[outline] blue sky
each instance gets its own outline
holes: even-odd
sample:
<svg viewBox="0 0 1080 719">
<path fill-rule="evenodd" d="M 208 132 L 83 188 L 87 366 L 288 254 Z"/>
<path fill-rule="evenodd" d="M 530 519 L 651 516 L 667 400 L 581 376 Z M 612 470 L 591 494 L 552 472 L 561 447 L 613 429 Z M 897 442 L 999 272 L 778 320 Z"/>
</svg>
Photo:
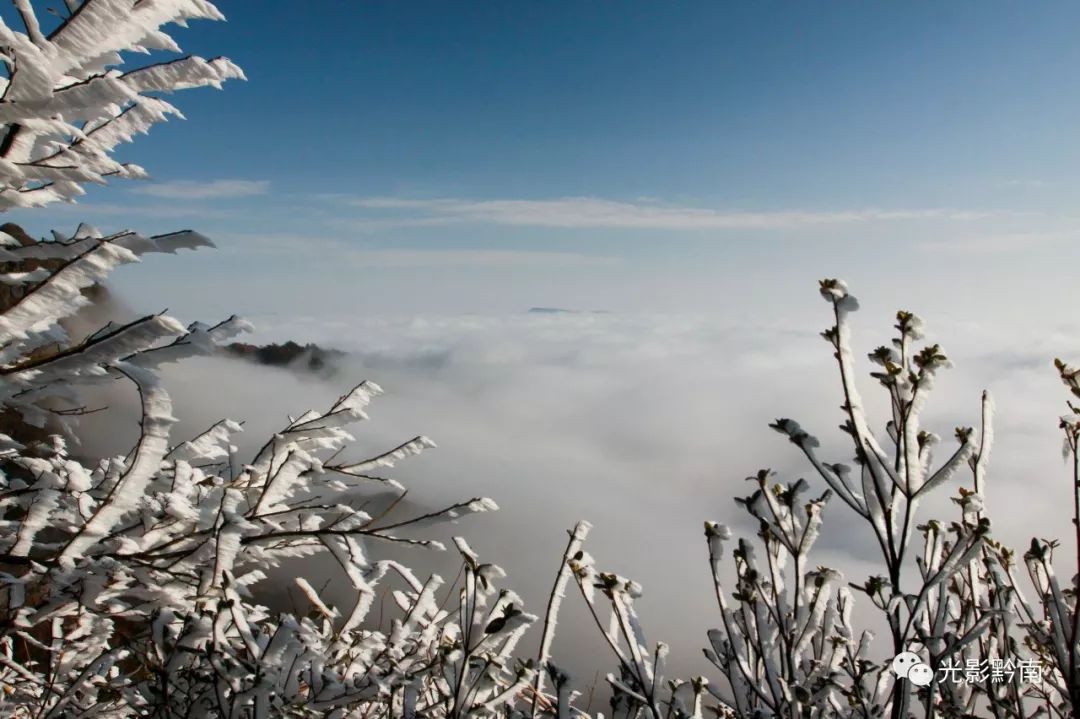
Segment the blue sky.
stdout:
<svg viewBox="0 0 1080 719">
<path fill-rule="evenodd" d="M 987 284 L 1028 281 L 1033 289 L 1067 285 L 1062 257 L 1075 261 L 1078 148 L 1080 46 L 1074 38 L 1080 7 L 1066 2 L 837 3 L 550 3 L 336 2 L 267 2 L 220 2 L 229 23 L 197 23 L 175 34 L 188 53 L 229 56 L 244 68 L 250 81 L 175 97 L 189 120 L 169 123 L 120 153 L 148 168 L 155 182 L 94 188 L 80 205 L 26 221 L 36 231 L 85 219 L 106 229 L 161 231 L 191 225 L 217 238 L 221 253 L 157 263 L 120 280 L 138 298 L 167 290 L 184 298 L 173 307 L 191 313 L 314 311 L 319 302 L 357 304 L 372 312 L 514 311 L 533 304 L 644 310 L 723 305 L 723 285 L 759 299 L 804 297 L 818 276 L 841 273 L 857 285 L 883 286 L 886 304 L 900 303 L 915 274 L 929 287 L 966 281 L 953 270 L 961 257 L 980 278 L 970 308 L 982 306 Z M 1063 287 L 1048 306 L 1073 299 Z M 221 291 L 191 293 L 192 281 Z"/>
<path fill-rule="evenodd" d="M 217 178 L 223 171 L 272 181 L 280 192 L 306 192 L 325 182 L 352 193 L 531 197 L 599 195 L 628 199 L 645 196 L 748 208 L 846 206 L 853 201 L 877 205 L 994 199 L 1003 195 L 993 182 L 1071 177 L 1078 158 L 1070 133 L 1080 119 L 1074 73 L 1080 54 L 1074 35 L 1080 9 L 1065 3 L 683 3 L 556 3 L 326 2 L 317 13 L 301 2 L 222 3 L 229 24 L 198 23 L 180 36 L 187 50 L 205 55 L 226 54 L 243 66 L 251 82 L 229 88 L 225 99 L 209 91 L 179 100 L 192 121 L 139 142 L 137 156 L 162 179 Z"/>
</svg>

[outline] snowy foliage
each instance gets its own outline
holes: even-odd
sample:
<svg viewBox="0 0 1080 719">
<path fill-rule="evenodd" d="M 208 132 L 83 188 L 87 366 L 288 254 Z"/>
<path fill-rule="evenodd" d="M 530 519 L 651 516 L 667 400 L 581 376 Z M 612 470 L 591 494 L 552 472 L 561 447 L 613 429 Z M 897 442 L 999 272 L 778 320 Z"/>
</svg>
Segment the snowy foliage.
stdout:
<svg viewBox="0 0 1080 719">
<path fill-rule="evenodd" d="M 759 522 L 758 544 L 740 539 L 733 553 L 738 578 L 731 604 L 721 589 L 720 556 L 729 530 L 713 523 L 706 526 L 723 625 L 711 633 L 708 657 L 722 672 L 727 685 L 714 693 L 734 716 L 869 717 L 1075 716 L 1078 618 L 1074 592 L 1061 590 L 1051 564 L 1052 543 L 1034 540 L 1025 560 L 1040 603 L 1025 601 L 1012 551 L 993 540 L 984 510 L 988 461 L 991 453 L 993 404 L 988 393 L 983 393 L 980 429 L 956 428 L 956 447 L 937 465 L 932 452 L 940 439 L 920 426 L 921 415 L 939 370 L 950 365 L 939 345 L 914 346 L 923 336 L 922 320 L 907 311 L 897 312 L 894 339 L 868 356 L 880 368 L 870 374 L 887 394 L 891 414 L 880 437 L 873 432 L 855 381 L 856 373 L 848 321 L 858 304 L 841 280 L 823 280 L 820 293 L 831 306 L 835 323 L 821 334 L 835 352 L 843 397 L 844 430 L 854 447 L 852 466 L 819 458 L 819 442 L 792 419 L 778 419 L 772 426 L 799 449 L 827 489 L 820 497 L 807 498 L 810 487 L 804 479 L 788 485 L 774 483 L 768 469 L 751 478 L 758 489 L 738 502 Z M 838 571 L 823 567 L 811 568 L 810 553 L 821 527 L 823 507 L 834 497 L 865 521 L 880 550 L 884 573 L 844 586 Z M 855 630 L 851 623 L 853 602 L 857 593 L 883 614 L 889 653 L 874 649 L 872 632 Z M 919 516 L 919 507 L 929 492 L 953 484 L 960 516 L 951 523 Z M 915 651 L 934 674 L 926 687 L 896 676 L 888 660 L 904 651 Z M 990 667 L 1040 666 L 1041 680 L 1015 672 L 994 677 Z M 1069 416 L 1062 423 L 1076 470 L 1077 423 Z M 949 667 L 961 667 L 964 681 L 943 681 Z M 1078 374 L 1058 364 L 1067 383 Z M 959 478 L 967 471 L 970 487 Z"/>
<path fill-rule="evenodd" d="M 453 539 L 461 570 L 454 581 L 420 576 L 378 551 L 381 544 L 445 550 L 409 530 L 497 508 L 492 500 L 477 497 L 419 516 L 399 516 L 406 489 L 383 471 L 435 445 L 422 435 L 362 459 L 353 459 L 353 431 L 381 389 L 364 381 L 324 409 L 290 419 L 251 456 L 240 456 L 233 440 L 241 425 L 224 419 L 194 437 L 174 437 L 171 400 L 157 373 L 161 364 L 212 351 L 247 326 L 241 319 L 187 326 L 161 313 L 72 337 L 67 322 L 112 269 L 148 253 L 200 248 L 210 242 L 193 231 L 146 237 L 130 232 L 107 235 L 84 225 L 74 233 L 28 244 L 0 234 L 0 284 L 12 290 L 0 318 L 0 716 L 220 716 L 584 718 L 581 691 L 552 655 L 560 608 L 572 583 L 611 656 L 609 712 L 618 719 L 879 717 L 1069 717 L 1080 704 L 1080 616 L 1074 579 L 1064 587 L 1054 571 L 1055 540 L 1033 539 L 1019 575 L 1014 553 L 992 539 L 985 509 L 994 406 L 984 393 L 979 429 L 957 428 L 955 446 L 940 463 L 932 455 L 940 440 L 921 426 L 921 414 L 946 357 L 938 345 L 916 348 L 925 331 L 918 317 L 899 311 L 894 341 L 869 355 L 892 411 L 877 434 L 860 398 L 848 319 L 858 305 L 842 281 L 824 280 L 820 288 L 835 322 L 823 333 L 839 365 L 844 430 L 854 448 L 851 465 L 823 460 L 818 442 L 793 419 L 773 423 L 807 460 L 818 480 L 778 484 L 768 469 L 754 474 L 752 494 L 736 500 L 757 522 L 758 536 L 733 543 L 734 587 L 725 578 L 727 526 L 705 523 L 706 546 L 720 615 L 704 652 L 717 674 L 685 680 L 665 677 L 667 645 L 648 641 L 634 605 L 643 589 L 633 580 L 600 570 L 584 548 L 589 523 L 571 529 L 542 620 L 524 609 L 520 596 L 497 585 L 504 571 L 480 559 L 463 537 Z M 72 199 L 82 183 L 144 174 L 108 157 L 115 145 L 176 111 L 153 94 L 243 77 L 230 61 L 187 58 L 120 73 L 121 52 L 177 51 L 162 25 L 222 16 L 205 0 L 65 0 L 66 17 L 46 35 L 27 0 L 14 0 L 23 31 L 0 25 L 6 74 L 1 102 L 0 210 Z M 139 438 L 124 456 L 86 458 L 71 450 L 83 414 L 80 387 L 126 382 L 142 401 Z M 828 508 L 860 516 L 881 552 L 882 573 L 849 585 L 836 570 L 812 564 L 812 553 Z M 269 579 L 316 557 L 333 564 L 353 594 L 346 606 L 334 606 L 302 574 L 294 579 L 304 610 L 273 612 Z M 940 682 L 942 667 L 1034 662 L 1044 669 L 1043 680 Z M 1061 421 L 1080 545 L 1080 409 L 1071 405 Z M 884 657 L 914 649 L 935 673 L 925 687 L 894 676 Z M 926 496 L 947 486 L 954 489 L 958 516 L 950 524 L 920 515 Z M 856 598 L 877 609 L 887 633 L 885 648 L 852 623 Z M 1060 378 L 1080 398 L 1080 371 L 1058 361 Z M 529 649 L 533 624 L 539 649 Z"/>
<path fill-rule="evenodd" d="M 179 111 L 159 95 L 201 86 L 220 87 L 225 80 L 244 77 L 239 68 L 228 60 L 185 56 L 120 71 L 121 53 L 180 53 L 180 48 L 161 27 L 172 22 L 183 25 L 191 19 L 225 19 L 214 5 L 204 0 L 64 0 L 64 16 L 53 30 L 45 32 L 30 0 L 15 0 L 14 4 L 24 28 L 13 30 L 0 19 L 0 59 L 7 71 L 0 79 L 0 210 L 21 207 L 39 207 L 58 200 L 69 200 L 83 193 L 82 183 L 104 183 L 107 177 L 143 178 L 147 172 L 137 165 L 121 163 L 110 157 L 116 147 L 171 116 L 183 117 Z"/>
</svg>

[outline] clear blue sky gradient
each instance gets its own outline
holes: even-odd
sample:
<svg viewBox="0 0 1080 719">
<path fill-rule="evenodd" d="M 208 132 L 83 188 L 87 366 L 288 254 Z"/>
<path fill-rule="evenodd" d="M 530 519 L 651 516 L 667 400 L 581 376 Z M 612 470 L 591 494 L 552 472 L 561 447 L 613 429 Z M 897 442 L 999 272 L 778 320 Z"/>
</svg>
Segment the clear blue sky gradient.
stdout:
<svg viewBox="0 0 1080 719">
<path fill-rule="evenodd" d="M 701 200 L 752 207 L 927 203 L 994 200 L 992 180 L 1069 179 L 1076 176 L 1080 51 L 1080 6 L 1068 2 L 758 3 L 695 2 L 549 3 L 327 2 L 317 4 L 294 2 L 223 2 L 228 24 L 198 23 L 179 35 L 186 50 L 205 55 L 226 54 L 243 66 L 251 82 L 229 87 L 226 99 L 209 91 L 177 96 L 190 122 L 139 141 L 136 157 L 162 179 L 241 175 L 272 180 L 279 191 L 339 190 L 383 194 L 429 192 L 457 195 L 535 197 L 583 195 Z"/>
<path fill-rule="evenodd" d="M 121 150 L 120 157 L 144 165 L 158 183 L 239 180 L 266 183 L 262 192 L 245 197 L 182 199 L 148 196 L 130 183 L 92 190 L 80 207 L 33 213 L 26 220 L 36 231 L 85 219 L 109 229 L 130 226 L 153 232 L 191 224 L 220 239 L 221 256 L 154 263 L 131 282 L 134 293 L 187 290 L 188 311 L 314 311 L 313 291 L 346 302 L 361 283 L 369 310 L 467 311 L 535 304 L 567 304 L 639 309 L 720 302 L 725 281 L 747 292 L 768 282 L 780 294 L 790 281 L 802 296 L 818 274 L 846 273 L 853 282 L 886 283 L 941 254 L 943 269 L 927 271 L 926 288 L 941 284 L 960 257 L 991 277 L 1027 277 L 1033 289 L 1066 281 L 1062 259 L 1076 260 L 1080 108 L 1080 5 L 1071 2 L 833 3 L 761 2 L 289 2 L 219 2 L 229 23 L 198 22 L 174 34 L 186 51 L 206 56 L 226 54 L 243 67 L 250 81 L 175 95 L 188 121 L 169 123 Z M 594 226 L 469 217 L 429 220 L 432 209 L 370 210 L 349 203 L 371 196 L 399 200 L 551 200 L 570 197 L 721 212 L 810 213 L 875 211 L 977 213 L 976 219 L 930 217 L 833 222 L 813 219 L 765 229 Z M 209 297 L 176 278 L 191 269 L 209 286 L 230 287 Z M 555 262 L 531 261 L 532 253 L 556 253 Z M 303 237 L 331 241 L 306 251 Z"/>
</svg>

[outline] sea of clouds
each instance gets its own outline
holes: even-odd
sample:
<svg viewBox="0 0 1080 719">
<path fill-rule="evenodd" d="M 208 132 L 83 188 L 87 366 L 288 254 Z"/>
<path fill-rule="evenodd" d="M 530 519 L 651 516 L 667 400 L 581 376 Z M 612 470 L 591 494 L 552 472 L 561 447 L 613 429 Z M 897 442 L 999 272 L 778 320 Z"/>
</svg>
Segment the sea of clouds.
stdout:
<svg viewBox="0 0 1080 719">
<path fill-rule="evenodd" d="M 575 313 L 362 318 L 342 316 L 262 318 L 255 339 L 310 341 L 349 352 L 332 374 L 314 375 L 223 358 L 198 358 L 172 366 L 165 373 L 179 419 L 177 438 L 194 434 L 222 416 L 245 421 L 241 450 L 252 451 L 275 429 L 308 408 L 323 408 L 360 379 L 374 380 L 387 391 L 370 407 L 371 421 L 357 428 L 357 456 L 383 449 L 422 433 L 440 446 L 392 471 L 410 488 L 410 510 L 420 511 L 472 496 L 492 496 L 502 509 L 434 532 L 465 535 L 485 560 L 501 565 L 532 611 L 541 614 L 566 538 L 565 530 L 582 518 L 595 524 L 587 547 L 602 568 L 635 578 L 646 588 L 639 605 L 650 640 L 671 644 L 673 674 L 710 673 L 701 656 L 706 630 L 718 624 L 701 525 L 707 519 L 730 523 L 738 534 L 751 535 L 756 527 L 732 500 L 754 489 L 744 478 L 768 466 L 785 482 L 806 476 L 818 492 L 825 489 L 792 445 L 766 425 L 778 417 L 792 417 L 821 439 L 823 458 L 850 462 L 851 451 L 836 427 L 842 420 L 835 362 L 819 331 L 829 323 L 829 308 L 818 300 L 818 322 L 749 323 L 696 316 Z M 985 323 L 929 320 L 929 340 L 941 342 L 958 367 L 943 373 L 923 424 L 943 436 L 942 457 L 951 449 L 953 427 L 978 423 L 980 390 L 990 388 L 997 402 L 997 435 L 987 500 L 997 536 L 1022 550 L 1032 536 L 1071 536 L 1069 482 L 1056 426 L 1067 396 L 1050 363 L 1054 356 L 1080 358 L 1080 334 L 1067 327 L 996 327 Z M 841 568 L 849 581 L 860 582 L 877 570 L 871 533 L 838 501 L 826 508 L 826 527 L 812 562 Z M 615 667 L 599 636 L 589 629 L 580 599 L 572 589 L 555 654 L 587 684 Z M 84 421 L 85 444 L 95 452 L 123 452 L 136 434 L 133 400 L 111 396 L 109 417 Z M 891 316 L 857 314 L 856 349 L 860 358 L 891 336 Z M 406 558 L 421 568 L 454 577 L 457 564 L 412 550 Z M 951 520 L 956 483 L 927 505 L 924 511 Z M 330 568 L 306 568 L 333 598 L 347 599 Z M 885 406 L 873 380 L 862 376 L 866 404 L 882 419 Z M 1063 570 L 1073 555 L 1062 553 Z"/>
</svg>

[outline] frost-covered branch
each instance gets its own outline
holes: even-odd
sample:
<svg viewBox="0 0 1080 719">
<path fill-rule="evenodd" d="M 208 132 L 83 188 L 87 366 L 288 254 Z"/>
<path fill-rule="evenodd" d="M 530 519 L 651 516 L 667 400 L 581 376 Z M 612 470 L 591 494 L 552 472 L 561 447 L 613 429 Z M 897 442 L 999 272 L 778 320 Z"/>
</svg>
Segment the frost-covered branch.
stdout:
<svg viewBox="0 0 1080 719">
<path fill-rule="evenodd" d="M 82 194 L 85 183 L 104 184 L 109 177 L 146 178 L 144 168 L 112 158 L 115 148 L 170 116 L 183 117 L 179 110 L 159 96 L 173 91 L 205 86 L 219 87 L 228 79 L 244 79 L 242 71 L 226 58 L 205 59 L 193 56 L 157 62 L 125 71 L 118 69 L 126 60 L 121 53 L 182 52 L 177 44 L 162 28 L 170 23 L 183 24 L 192 19 L 224 20 L 217 8 L 205 0 L 68 0 L 68 16 L 45 31 L 30 0 L 19 0 L 15 3 L 23 28 L 15 30 L 0 21 L 0 151 L 0 211 L 21 207 L 39 207 L 59 200 L 70 201 Z"/>
</svg>

